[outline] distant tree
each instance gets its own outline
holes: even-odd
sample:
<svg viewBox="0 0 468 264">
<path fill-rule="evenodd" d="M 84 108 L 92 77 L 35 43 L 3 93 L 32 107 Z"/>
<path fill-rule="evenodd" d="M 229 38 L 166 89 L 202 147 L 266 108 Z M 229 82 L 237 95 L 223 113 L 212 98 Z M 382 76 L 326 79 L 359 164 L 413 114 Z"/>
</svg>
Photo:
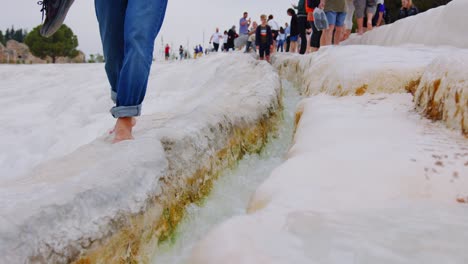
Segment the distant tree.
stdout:
<svg viewBox="0 0 468 264">
<path fill-rule="evenodd" d="M 52 63 L 55 63 L 57 57 L 66 57 L 73 58 L 77 56 L 78 52 L 76 49 L 78 45 L 78 41 L 77 36 L 73 33 L 71 29 L 64 24 L 60 28 L 56 33 L 49 38 L 42 37 L 40 34 L 41 25 L 35 28 L 26 36 L 25 41 L 26 45 L 28 45 L 33 55 L 44 59 L 49 55 L 52 59 Z"/>
<path fill-rule="evenodd" d="M 90 54 L 90 59 L 89 57 L 88 63 L 95 63 L 96 62 L 94 54 Z"/>
<path fill-rule="evenodd" d="M 103 55 L 102 55 L 98 53 L 99 54 L 90 54 L 89 56 L 90 58 L 88 59 L 88 63 L 100 63 L 104 62 L 104 58 Z"/>
<path fill-rule="evenodd" d="M 15 31 L 14 32 L 12 39 L 22 43 L 23 41 L 24 43 L 24 38 L 25 36 L 23 34 L 23 30 L 21 29 L 19 29 Z"/>
<path fill-rule="evenodd" d="M 23 43 L 25 38 L 28 33 L 27 30 L 23 29 L 21 29 L 15 30 L 14 26 L 11 26 L 11 28 L 6 29 L 5 33 L 0 40 L 1 43 L 5 45 L 7 41 L 12 40 L 19 41 L 17 42 Z"/>
<path fill-rule="evenodd" d="M 4 46 L 5 45 L 5 41 L 3 32 L 0 30 L 0 44 L 1 42 Z"/>
<path fill-rule="evenodd" d="M 7 29 L 5 33 L 4 39 L 5 43 L 12 38 L 11 37 L 10 29 Z"/>
<path fill-rule="evenodd" d="M 104 56 L 100 54 L 96 54 L 96 62 L 99 63 L 103 63 L 105 61 Z"/>
</svg>

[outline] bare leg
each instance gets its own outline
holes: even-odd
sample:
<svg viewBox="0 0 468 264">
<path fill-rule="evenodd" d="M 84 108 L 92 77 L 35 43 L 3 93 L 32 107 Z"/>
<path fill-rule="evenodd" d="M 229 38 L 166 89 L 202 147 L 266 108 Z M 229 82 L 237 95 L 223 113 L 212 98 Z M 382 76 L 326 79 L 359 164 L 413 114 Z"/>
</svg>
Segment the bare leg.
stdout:
<svg viewBox="0 0 468 264">
<path fill-rule="evenodd" d="M 373 29 L 372 21 L 373 17 L 373 14 L 372 13 L 368 13 L 367 16 L 367 31 L 369 31 Z"/>
<path fill-rule="evenodd" d="M 130 117 L 124 117 L 122 118 L 118 118 L 115 127 L 115 136 L 113 142 L 113 143 L 117 143 L 126 140 L 130 140 L 134 139 L 132 133 L 132 129 L 134 125 L 133 123 L 135 119 L 136 118 Z"/>
<path fill-rule="evenodd" d="M 364 18 L 357 18 L 358 31 L 358 35 L 362 35 L 364 33 L 364 29 L 363 24 Z"/>
<path fill-rule="evenodd" d="M 341 41 L 343 33 L 343 27 L 336 27 L 336 29 L 334 37 L 334 45 L 339 45 Z"/>
<path fill-rule="evenodd" d="M 321 42 L 321 46 L 324 46 L 331 45 L 332 40 L 333 36 L 333 34 L 335 27 L 334 25 L 330 25 L 329 28 L 324 31 L 322 35 Z"/>
<path fill-rule="evenodd" d="M 350 37 L 351 33 L 351 29 L 346 29 L 344 33 L 343 32 L 343 37 L 342 41 L 346 40 Z"/>
<path fill-rule="evenodd" d="M 132 126 L 133 128 L 136 124 L 136 118 L 135 117 L 131 117 L 132 121 L 131 119 Z M 114 129 L 110 130 L 109 133 L 109 134 L 113 134 L 115 130 L 115 126 Z"/>
</svg>

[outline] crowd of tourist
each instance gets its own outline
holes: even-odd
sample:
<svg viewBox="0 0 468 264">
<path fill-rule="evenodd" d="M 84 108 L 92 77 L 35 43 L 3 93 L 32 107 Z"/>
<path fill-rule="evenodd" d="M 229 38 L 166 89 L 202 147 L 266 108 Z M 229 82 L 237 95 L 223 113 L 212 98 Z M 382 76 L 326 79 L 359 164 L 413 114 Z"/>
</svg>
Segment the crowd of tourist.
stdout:
<svg viewBox="0 0 468 264">
<path fill-rule="evenodd" d="M 317 51 L 322 46 L 339 44 L 350 36 L 353 30 L 359 35 L 378 27 L 393 22 L 383 0 L 299 0 L 297 5 L 293 4 L 286 12 L 290 19 L 289 23 L 280 24 L 275 20 L 274 15 L 260 15 L 260 24 L 250 18 L 248 12 L 244 12 L 239 21 L 239 31 L 235 25 L 221 33 L 218 27 L 210 38 L 209 43 L 213 47 L 205 50 L 205 54 L 209 52 L 226 52 L 234 50 L 244 50 L 245 53 L 258 52 L 260 59 L 269 61 L 271 54 L 275 52 L 287 52 L 303 54 Z M 397 19 L 401 19 L 418 14 L 418 10 L 411 0 L 401 0 L 401 7 Z M 194 48 L 194 58 L 200 57 L 203 53 L 203 46 L 199 45 Z M 316 27 L 319 19 L 326 20 L 328 27 L 323 29 Z M 181 45 L 179 54 L 181 59 L 186 58 L 186 52 Z M 322 18 L 317 14 L 316 9 L 324 14 Z M 166 47 L 166 59 L 169 54 Z"/>
</svg>

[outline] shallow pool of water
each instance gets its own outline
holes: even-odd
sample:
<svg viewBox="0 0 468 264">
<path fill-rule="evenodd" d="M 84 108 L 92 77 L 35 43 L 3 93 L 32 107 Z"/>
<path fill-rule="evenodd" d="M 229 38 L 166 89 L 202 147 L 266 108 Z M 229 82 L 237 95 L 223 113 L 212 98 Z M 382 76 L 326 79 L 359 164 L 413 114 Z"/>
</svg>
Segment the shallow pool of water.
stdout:
<svg viewBox="0 0 468 264">
<path fill-rule="evenodd" d="M 234 169 L 228 170 L 221 175 L 214 185 L 212 191 L 201 206 L 193 204 L 188 207 L 184 218 L 177 228 L 174 238 L 161 244 L 156 248 L 151 257 L 151 263 L 158 264 L 172 264 L 187 263 L 189 256 L 194 245 L 208 233 L 211 229 L 225 220 L 237 215 L 245 214 L 247 205 L 251 196 L 260 184 L 270 175 L 272 171 L 284 161 L 284 157 L 288 150 L 293 136 L 294 124 L 294 119 L 296 106 L 300 99 L 296 89 L 289 82 L 283 81 L 283 103 L 284 107 L 283 114 L 284 120 L 276 136 L 270 137 L 270 141 L 260 155 L 254 154 L 245 156 Z"/>
</svg>

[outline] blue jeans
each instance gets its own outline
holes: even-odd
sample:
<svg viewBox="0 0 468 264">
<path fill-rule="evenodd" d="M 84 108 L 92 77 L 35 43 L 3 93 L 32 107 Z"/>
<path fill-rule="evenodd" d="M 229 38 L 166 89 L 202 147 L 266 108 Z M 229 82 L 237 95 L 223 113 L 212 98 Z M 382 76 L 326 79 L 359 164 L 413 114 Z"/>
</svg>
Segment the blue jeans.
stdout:
<svg viewBox="0 0 468 264">
<path fill-rule="evenodd" d="M 167 5 L 167 0 L 95 0 L 95 6 L 106 63 L 105 67 L 108 79 L 112 89 L 111 96 L 116 105 L 110 110 L 114 118 L 139 116 L 141 113 L 141 105 L 145 96 L 149 74 L 152 63 L 155 38 L 159 32 L 163 22 Z"/>
<path fill-rule="evenodd" d="M 284 40 L 279 40 L 277 44 L 277 53 L 281 48 L 281 52 L 285 51 L 283 49 L 284 44 Z"/>
<path fill-rule="evenodd" d="M 346 17 L 346 12 L 342 12 L 326 11 L 325 14 L 326 12 L 327 19 L 329 23 L 329 25 L 333 25 L 337 27 L 343 27 Z"/>
</svg>

